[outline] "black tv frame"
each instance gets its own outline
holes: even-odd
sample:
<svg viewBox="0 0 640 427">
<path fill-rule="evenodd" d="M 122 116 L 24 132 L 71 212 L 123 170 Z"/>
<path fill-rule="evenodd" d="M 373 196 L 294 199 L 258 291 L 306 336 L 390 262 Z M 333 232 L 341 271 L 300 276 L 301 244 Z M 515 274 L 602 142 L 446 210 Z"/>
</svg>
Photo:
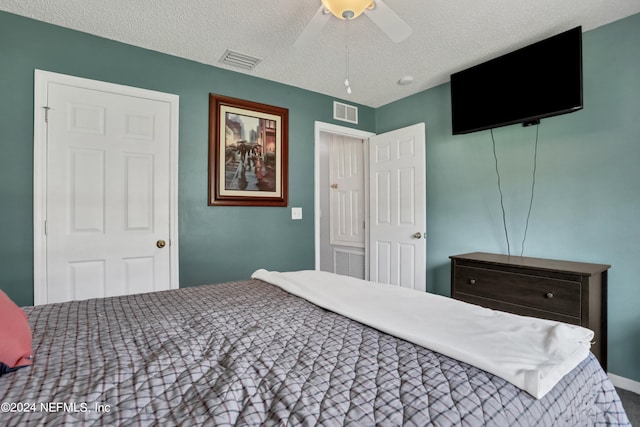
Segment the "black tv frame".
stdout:
<svg viewBox="0 0 640 427">
<path fill-rule="evenodd" d="M 582 46 L 582 27 L 578 26 L 558 34 L 474 66 L 458 72 L 451 75 L 451 99 L 452 131 L 453 135 L 463 134 L 520 123 L 524 126 L 539 124 L 541 119 L 569 113 L 583 109 L 583 69 Z M 528 52 L 557 44 L 561 38 L 576 38 L 578 42 L 578 51 L 572 54 L 577 54 L 578 66 L 577 78 L 579 85 L 579 96 L 578 102 L 564 108 L 554 108 L 534 114 L 521 116 L 506 120 L 488 121 L 482 124 L 470 126 L 462 126 L 455 117 L 461 112 L 456 110 L 456 103 L 460 101 L 456 92 L 456 81 L 461 78 L 466 78 L 475 73 L 482 73 L 487 74 L 485 70 L 495 67 L 497 63 L 508 61 L 512 58 L 526 56 Z M 486 108 L 491 108 L 491 100 L 488 99 Z"/>
</svg>

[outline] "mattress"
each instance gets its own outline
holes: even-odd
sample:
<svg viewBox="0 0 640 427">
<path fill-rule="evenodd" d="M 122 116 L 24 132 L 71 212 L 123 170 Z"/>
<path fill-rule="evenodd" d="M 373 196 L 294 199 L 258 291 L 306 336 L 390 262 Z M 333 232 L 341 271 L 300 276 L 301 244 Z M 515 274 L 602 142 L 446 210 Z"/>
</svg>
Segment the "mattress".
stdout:
<svg viewBox="0 0 640 427">
<path fill-rule="evenodd" d="M 614 388 L 594 356 L 590 355 L 541 399 L 536 399 L 503 379 L 478 368 L 385 333 L 319 307 L 258 279 L 152 293 L 72 302 L 24 308 L 33 331 L 34 364 L 0 378 L 0 425 L 84 425 L 188 425 L 336 425 L 539 426 L 630 425 Z"/>
</svg>

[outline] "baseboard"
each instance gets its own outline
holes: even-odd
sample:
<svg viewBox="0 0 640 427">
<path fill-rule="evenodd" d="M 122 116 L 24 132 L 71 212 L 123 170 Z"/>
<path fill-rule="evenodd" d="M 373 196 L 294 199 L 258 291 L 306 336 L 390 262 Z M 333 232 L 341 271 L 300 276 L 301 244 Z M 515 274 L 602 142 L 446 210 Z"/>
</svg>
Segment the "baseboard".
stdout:
<svg viewBox="0 0 640 427">
<path fill-rule="evenodd" d="M 617 387 L 640 394 L 640 382 L 635 381 L 624 377 L 619 376 L 614 374 L 608 373 L 608 376 L 613 384 Z"/>
</svg>

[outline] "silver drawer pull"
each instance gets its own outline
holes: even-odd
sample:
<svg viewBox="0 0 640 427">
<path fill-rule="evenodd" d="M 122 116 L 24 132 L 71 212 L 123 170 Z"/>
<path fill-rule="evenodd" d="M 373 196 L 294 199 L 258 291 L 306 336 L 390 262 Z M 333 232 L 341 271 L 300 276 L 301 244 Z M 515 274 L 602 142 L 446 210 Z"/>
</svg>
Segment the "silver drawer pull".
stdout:
<svg viewBox="0 0 640 427">
<path fill-rule="evenodd" d="M 545 297 L 549 299 L 553 298 L 554 296 L 555 295 L 551 292 L 549 292 L 545 294 Z"/>
<path fill-rule="evenodd" d="M 476 283 L 476 279 L 473 279 L 473 278 L 469 280 L 469 284 L 474 285 Z"/>
</svg>

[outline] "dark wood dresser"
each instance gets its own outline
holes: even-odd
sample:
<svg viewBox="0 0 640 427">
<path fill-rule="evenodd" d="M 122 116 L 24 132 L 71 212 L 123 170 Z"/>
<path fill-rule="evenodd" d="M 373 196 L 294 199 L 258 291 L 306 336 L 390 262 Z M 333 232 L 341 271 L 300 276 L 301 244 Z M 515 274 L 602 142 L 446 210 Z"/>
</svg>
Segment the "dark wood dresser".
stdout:
<svg viewBox="0 0 640 427">
<path fill-rule="evenodd" d="M 611 265 L 574 262 L 475 252 L 461 255 L 451 256 L 451 297 L 467 302 L 516 314 L 554 320 L 583 326 L 595 332 L 594 344 L 590 347 L 606 372 L 607 369 L 607 272 Z"/>
</svg>

